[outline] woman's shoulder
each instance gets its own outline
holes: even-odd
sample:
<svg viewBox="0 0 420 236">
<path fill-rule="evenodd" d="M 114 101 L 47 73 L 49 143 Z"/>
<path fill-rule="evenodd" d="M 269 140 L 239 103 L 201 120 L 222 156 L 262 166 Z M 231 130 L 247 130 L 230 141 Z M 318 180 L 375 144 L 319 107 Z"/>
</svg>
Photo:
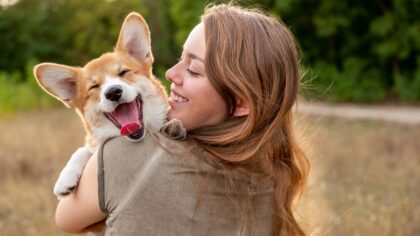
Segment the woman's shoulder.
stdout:
<svg viewBox="0 0 420 236">
<path fill-rule="evenodd" d="M 166 158 L 163 160 L 180 162 L 178 164 L 198 165 L 205 169 L 209 168 L 214 169 L 214 168 L 218 169 L 219 167 L 213 156 L 185 139 L 181 140 L 172 138 L 161 132 L 157 131 L 148 131 L 142 140 L 134 142 L 124 137 L 116 137 L 106 140 L 101 146 L 98 152 L 98 156 L 111 159 L 116 158 L 120 159 L 120 160 L 140 157 L 144 160 L 152 158 Z"/>
<path fill-rule="evenodd" d="M 134 141 L 130 140 L 125 137 L 121 136 L 111 138 L 105 141 L 100 147 L 98 151 L 98 156 L 106 159 L 111 158 L 117 158 L 121 160 L 128 158 L 142 157 L 142 159 L 149 159 L 148 157 L 165 154 L 166 153 L 166 149 L 170 150 L 183 151 L 185 150 L 184 146 L 176 141 L 166 138 L 158 132 L 147 132 L 144 137 L 144 138 L 138 141 Z"/>
<path fill-rule="evenodd" d="M 169 136 L 164 132 L 157 132 L 151 134 L 156 142 L 167 152 L 171 153 L 174 156 L 194 162 L 196 166 L 200 166 L 199 169 L 207 170 L 212 169 L 220 169 L 222 164 L 218 162 L 216 157 L 215 157 L 192 142 L 187 139 L 189 138 L 181 139 L 175 139 L 171 136 Z"/>
<path fill-rule="evenodd" d="M 186 149 L 187 145 L 185 141 L 179 140 L 174 140 L 157 131 L 147 131 L 143 138 L 140 140 L 134 141 L 122 136 L 119 136 L 108 139 L 102 144 L 100 149 L 109 149 L 116 150 L 123 149 L 121 150 L 132 149 L 145 149 L 145 150 L 153 148 L 154 149 L 163 149 L 167 148 L 172 150 L 173 148 L 182 150 Z"/>
</svg>

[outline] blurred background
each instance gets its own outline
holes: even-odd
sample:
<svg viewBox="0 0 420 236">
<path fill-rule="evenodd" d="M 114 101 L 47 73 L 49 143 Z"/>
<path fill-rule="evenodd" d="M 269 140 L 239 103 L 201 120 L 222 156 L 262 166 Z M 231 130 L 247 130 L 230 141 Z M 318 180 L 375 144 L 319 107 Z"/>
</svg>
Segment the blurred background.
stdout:
<svg viewBox="0 0 420 236">
<path fill-rule="evenodd" d="M 49 96 L 38 87 L 32 75 L 33 66 L 41 62 L 51 62 L 80 66 L 114 48 L 123 19 L 130 11 L 140 12 L 148 22 L 151 33 L 153 53 L 155 57 L 154 72 L 165 84 L 164 73 L 180 56 L 183 43 L 191 29 L 197 24 L 206 4 L 224 1 L 174 0 L 0 0 L 0 131 L 0 235 L 67 235 L 56 228 L 54 221 L 55 199 L 52 193 L 52 187 L 61 169 L 76 148 L 83 145 L 83 129 L 76 114 Z M 346 1 L 324 0 L 244 0 L 237 3 L 244 6 L 256 6 L 283 20 L 294 34 L 300 46 L 303 81 L 302 102 L 306 107 L 314 103 L 346 109 L 349 104 L 362 107 L 361 113 L 384 107 L 403 116 L 419 116 L 420 102 L 420 0 L 358 0 Z M 298 112 L 296 126 L 311 157 L 312 170 L 307 189 L 298 208 L 299 219 L 311 235 L 420 235 L 420 154 L 420 124 L 376 119 L 349 119 L 344 116 L 331 116 L 327 113 Z"/>
</svg>

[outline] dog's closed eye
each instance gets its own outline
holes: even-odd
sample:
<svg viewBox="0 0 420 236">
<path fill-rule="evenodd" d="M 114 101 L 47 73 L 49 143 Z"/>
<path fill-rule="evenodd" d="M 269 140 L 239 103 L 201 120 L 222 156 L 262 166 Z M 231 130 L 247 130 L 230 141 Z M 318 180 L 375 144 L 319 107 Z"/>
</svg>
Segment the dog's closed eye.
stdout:
<svg viewBox="0 0 420 236">
<path fill-rule="evenodd" d="M 88 90 L 90 91 L 91 90 L 99 88 L 101 86 L 98 84 L 92 84 L 89 88 Z"/>
<path fill-rule="evenodd" d="M 120 71 L 118 75 L 119 77 L 123 77 L 129 72 L 131 71 L 127 69 L 124 69 Z"/>
</svg>

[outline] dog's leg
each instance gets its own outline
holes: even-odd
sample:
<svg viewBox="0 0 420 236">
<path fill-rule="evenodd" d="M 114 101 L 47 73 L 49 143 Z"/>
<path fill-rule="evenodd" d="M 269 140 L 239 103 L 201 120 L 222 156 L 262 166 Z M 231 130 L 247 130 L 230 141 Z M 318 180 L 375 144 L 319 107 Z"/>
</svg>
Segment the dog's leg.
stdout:
<svg viewBox="0 0 420 236">
<path fill-rule="evenodd" d="M 76 187 L 79 181 L 81 175 L 85 166 L 89 159 L 94 153 L 95 149 L 90 147 L 82 147 L 78 149 L 72 155 L 70 159 L 64 168 L 61 172 L 57 181 L 54 187 L 54 194 L 60 199 L 64 197 L 73 191 Z"/>
</svg>

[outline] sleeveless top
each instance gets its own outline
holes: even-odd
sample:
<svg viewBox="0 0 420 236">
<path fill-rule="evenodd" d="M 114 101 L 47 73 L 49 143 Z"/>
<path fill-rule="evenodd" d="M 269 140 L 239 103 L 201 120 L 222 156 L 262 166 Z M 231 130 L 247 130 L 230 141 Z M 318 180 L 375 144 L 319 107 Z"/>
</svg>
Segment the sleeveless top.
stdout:
<svg viewBox="0 0 420 236">
<path fill-rule="evenodd" d="M 194 148 L 190 148 L 186 141 L 176 141 L 168 138 L 159 133 L 147 133 L 144 139 L 139 142 L 132 142 L 122 137 L 111 139 L 102 144 L 98 153 L 98 192 L 100 208 L 107 215 L 105 236 L 116 235 L 120 236 L 131 235 L 230 235 L 270 235 L 271 230 L 273 206 L 273 187 L 266 181 L 260 181 L 252 185 L 245 191 L 232 191 L 232 187 L 239 181 L 247 181 L 246 178 L 237 178 L 231 181 L 227 180 L 220 166 L 209 158 L 209 154 Z M 239 196 L 247 201 L 237 200 Z M 243 213 L 244 208 L 248 214 Z"/>
</svg>

